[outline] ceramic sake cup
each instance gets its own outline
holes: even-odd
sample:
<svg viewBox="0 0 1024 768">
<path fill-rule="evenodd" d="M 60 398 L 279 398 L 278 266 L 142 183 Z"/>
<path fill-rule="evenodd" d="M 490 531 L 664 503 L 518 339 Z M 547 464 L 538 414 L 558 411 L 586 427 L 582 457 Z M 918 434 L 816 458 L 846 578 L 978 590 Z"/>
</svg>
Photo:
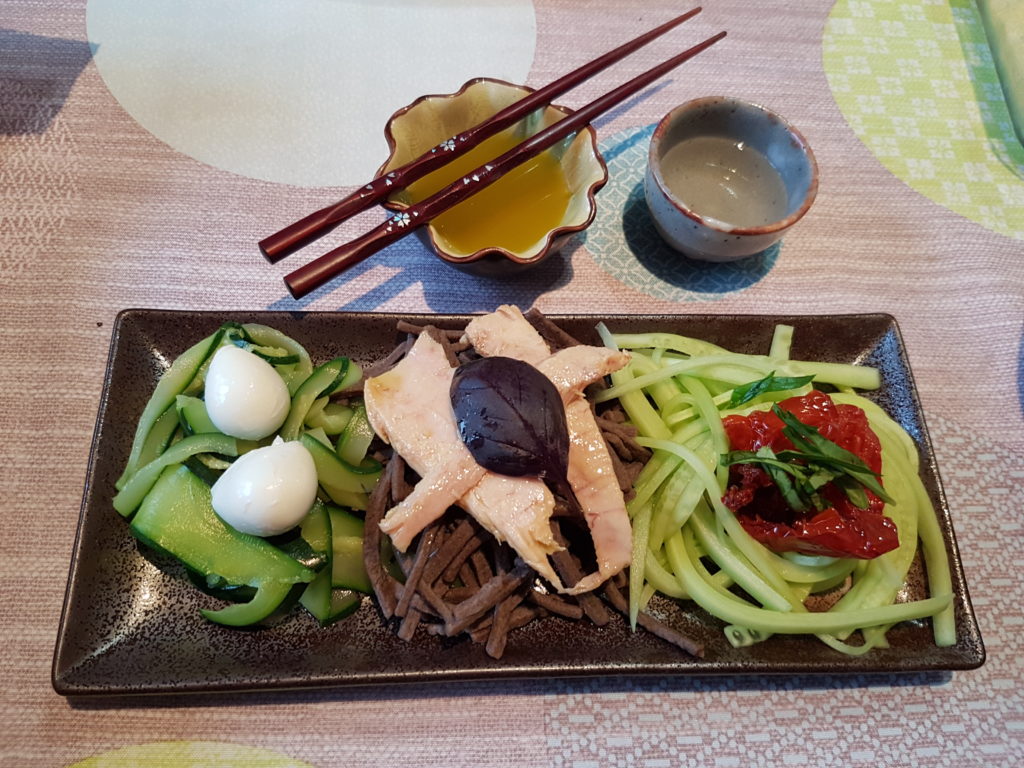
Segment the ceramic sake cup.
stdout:
<svg viewBox="0 0 1024 768">
<path fill-rule="evenodd" d="M 728 97 L 704 97 L 687 102 L 670 111 L 657 125 L 651 140 L 644 185 L 646 201 L 657 231 L 672 248 L 695 260 L 726 262 L 752 256 L 770 247 L 807 213 L 817 193 L 819 168 L 806 138 L 783 118 L 760 105 Z"/>
<path fill-rule="evenodd" d="M 590 126 L 549 149 L 556 161 L 554 171 L 562 176 L 569 193 L 564 212 L 552 227 L 538 233 L 530 242 L 513 247 L 501 242 L 488 242 L 486 246 L 467 251 L 432 223 L 425 228 L 429 242 L 436 254 L 447 263 L 477 273 L 502 275 L 517 272 L 536 265 L 558 250 L 575 234 L 592 224 L 596 211 L 595 194 L 608 180 L 607 168 L 598 150 L 595 130 Z M 532 92 L 532 88 L 487 78 L 476 78 L 452 94 L 423 96 L 396 112 L 384 128 L 391 155 L 378 171 L 380 176 L 430 151 L 446 151 L 450 138 L 483 121 L 505 107 Z M 565 107 L 550 105 L 529 115 L 505 131 L 518 143 L 572 112 Z M 399 190 L 384 205 L 394 211 L 404 211 L 413 202 L 407 190 Z M 504 211 L 485 211 L 484 215 L 500 216 Z"/>
</svg>

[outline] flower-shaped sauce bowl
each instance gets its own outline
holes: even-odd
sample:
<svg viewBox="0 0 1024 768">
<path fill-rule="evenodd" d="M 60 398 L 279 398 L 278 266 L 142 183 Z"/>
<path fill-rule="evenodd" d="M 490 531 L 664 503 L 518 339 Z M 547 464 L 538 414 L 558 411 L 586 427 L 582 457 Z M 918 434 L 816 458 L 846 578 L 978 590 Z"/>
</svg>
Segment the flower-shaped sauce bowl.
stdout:
<svg viewBox="0 0 1024 768">
<path fill-rule="evenodd" d="M 430 222 L 426 229 L 432 248 L 442 260 L 471 272 L 499 275 L 520 271 L 538 263 L 564 246 L 571 236 L 590 225 L 596 213 L 595 193 L 608 181 L 607 167 L 598 151 L 595 131 L 589 126 L 524 163 Z M 471 79 L 457 93 L 424 96 L 396 112 L 387 122 L 385 132 L 391 155 L 378 171 L 378 177 L 429 152 L 451 152 L 454 148 L 452 138 L 533 91 L 528 87 L 488 78 Z M 551 105 L 537 110 L 448 164 L 390 196 L 384 206 L 399 213 L 456 181 L 570 113 L 565 107 Z"/>
</svg>

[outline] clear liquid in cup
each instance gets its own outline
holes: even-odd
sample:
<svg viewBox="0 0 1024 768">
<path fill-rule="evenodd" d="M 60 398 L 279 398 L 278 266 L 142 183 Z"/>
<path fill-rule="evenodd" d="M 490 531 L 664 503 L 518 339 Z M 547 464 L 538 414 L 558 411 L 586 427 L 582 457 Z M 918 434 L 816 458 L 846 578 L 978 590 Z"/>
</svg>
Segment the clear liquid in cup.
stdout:
<svg viewBox="0 0 1024 768">
<path fill-rule="evenodd" d="M 690 210 L 705 219 L 729 229 L 762 227 L 784 219 L 788 211 L 788 198 L 785 184 L 780 174 L 764 155 L 744 142 L 721 136 L 697 136 L 683 141 L 671 147 L 661 159 L 661 173 L 665 184 L 673 196 Z"/>
</svg>

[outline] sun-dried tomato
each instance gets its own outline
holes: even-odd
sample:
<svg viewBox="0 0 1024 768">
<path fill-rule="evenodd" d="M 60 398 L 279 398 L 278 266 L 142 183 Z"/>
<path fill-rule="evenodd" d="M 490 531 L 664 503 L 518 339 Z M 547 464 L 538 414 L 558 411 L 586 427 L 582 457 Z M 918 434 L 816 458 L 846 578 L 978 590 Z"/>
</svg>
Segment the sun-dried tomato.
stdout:
<svg viewBox="0 0 1024 768">
<path fill-rule="evenodd" d="M 787 504 L 767 473 L 755 464 L 741 464 L 732 466 L 728 488 L 722 502 L 736 513 L 745 530 L 772 551 L 871 559 L 898 547 L 898 532 L 892 520 L 883 515 L 884 502 L 867 490 L 868 508 L 855 507 L 840 489 L 831 483 L 821 488 L 821 496 L 831 505 L 825 509 L 794 510 Z M 837 404 L 826 394 L 816 390 L 805 396 L 787 399 L 778 404 L 780 408 L 791 413 L 801 422 L 817 428 L 821 435 L 859 457 L 874 472 L 881 473 L 881 446 L 863 410 L 851 405 Z M 783 434 L 783 421 L 771 411 L 756 411 L 747 416 L 729 416 L 722 421 L 732 450 L 756 451 L 767 445 L 776 453 L 794 448 Z"/>
</svg>

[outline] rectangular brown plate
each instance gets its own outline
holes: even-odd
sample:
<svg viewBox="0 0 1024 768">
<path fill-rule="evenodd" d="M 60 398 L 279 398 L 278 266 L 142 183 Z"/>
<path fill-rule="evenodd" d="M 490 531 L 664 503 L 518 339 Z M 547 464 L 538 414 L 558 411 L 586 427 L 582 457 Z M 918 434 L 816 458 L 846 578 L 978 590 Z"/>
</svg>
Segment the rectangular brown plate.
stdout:
<svg viewBox="0 0 1024 768">
<path fill-rule="evenodd" d="M 98 416 L 53 666 L 53 686 L 62 695 L 216 691 L 333 686 L 389 682 L 619 674 L 658 675 L 899 672 L 977 668 L 984 662 L 984 648 L 971 606 L 946 503 L 898 327 L 889 315 L 807 316 L 679 316 L 555 317 L 564 328 L 585 341 L 597 343 L 594 325 L 601 319 L 614 331 L 670 331 L 709 340 L 738 352 L 766 353 L 776 322 L 795 325 L 793 358 L 867 364 L 881 369 L 883 388 L 870 395 L 906 429 L 919 446 L 923 478 L 937 510 L 951 563 L 959 640 L 954 647 L 936 648 L 927 622 L 901 624 L 890 632 L 891 647 L 857 657 L 843 656 L 811 637 L 777 636 L 750 648 L 734 649 L 725 641 L 720 623 L 690 603 L 652 602 L 652 612 L 706 643 L 706 658 L 697 660 L 643 631 L 633 634 L 620 619 L 602 628 L 551 617 L 512 633 L 502 660 L 489 659 L 480 645 L 419 635 L 409 644 L 398 639 L 367 597 L 357 614 L 325 630 L 299 610 L 275 628 L 251 631 L 233 630 L 204 621 L 197 609 L 217 602 L 195 590 L 177 566 L 142 552 L 111 504 L 114 484 L 126 460 L 136 421 L 166 363 L 225 321 L 259 322 L 276 327 L 305 344 L 316 362 L 346 354 L 364 365 L 386 355 L 399 337 L 394 327 L 399 316 L 382 314 L 238 312 L 225 313 L 125 310 L 117 318 Z M 403 318 L 454 328 L 466 323 L 466 316 L 414 315 Z M 926 591 L 918 568 L 900 599 L 922 598 Z"/>
</svg>

